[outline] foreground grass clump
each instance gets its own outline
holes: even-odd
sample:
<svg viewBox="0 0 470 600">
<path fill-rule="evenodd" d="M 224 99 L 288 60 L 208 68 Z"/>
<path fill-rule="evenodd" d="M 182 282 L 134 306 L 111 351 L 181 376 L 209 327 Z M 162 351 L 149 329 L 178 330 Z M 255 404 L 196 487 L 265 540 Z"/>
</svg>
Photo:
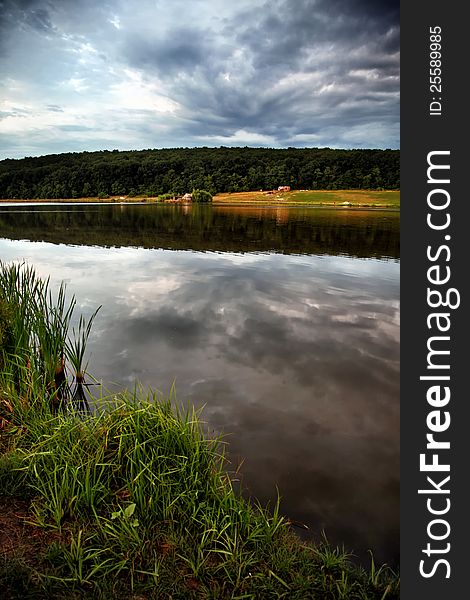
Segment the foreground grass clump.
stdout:
<svg viewBox="0 0 470 600">
<path fill-rule="evenodd" d="M 390 572 L 367 573 L 349 563 L 347 555 L 325 543 L 318 546 L 303 545 L 292 533 L 276 506 L 271 512 L 247 502 L 236 493 L 224 468 L 220 442 L 205 438 L 195 413 L 178 413 L 171 403 L 151 395 L 144 399 L 136 393 L 113 399 L 113 406 L 99 414 L 82 419 L 24 407 L 13 400 L 9 426 L 2 432 L 3 448 L 0 465 L 0 488 L 5 506 L 18 500 L 27 501 L 28 515 L 23 519 L 46 533 L 44 543 L 32 562 L 23 562 L 22 571 L 27 573 L 33 588 L 48 590 L 49 597 L 61 597 L 66 589 L 78 597 L 99 597 L 192 598 L 398 598 L 398 584 Z M 0 566 L 0 583 L 6 586 L 11 573 L 9 561 Z"/>
<path fill-rule="evenodd" d="M 246 500 L 235 490 L 227 470 L 221 441 L 204 435 L 202 422 L 193 410 L 181 411 L 172 400 L 138 390 L 99 400 L 100 410 L 92 414 L 79 411 L 74 403 L 59 412 L 51 399 L 57 391 L 49 389 L 47 372 L 20 364 L 20 371 L 12 368 L 23 354 L 33 361 L 36 348 L 21 345 L 14 335 L 20 330 L 13 314 L 4 306 L 0 315 L 2 330 L 2 367 L 0 373 L 0 529 L 5 532 L 0 541 L 0 588 L 4 598 L 135 598 L 189 598 L 398 599 L 398 578 L 386 568 L 366 570 L 354 566 L 345 552 L 329 546 L 325 539 L 318 545 L 303 544 L 291 531 L 288 522 L 280 515 L 278 502 L 269 510 Z M 11 296 L 0 289 L 0 300 L 11 308 Z"/>
</svg>

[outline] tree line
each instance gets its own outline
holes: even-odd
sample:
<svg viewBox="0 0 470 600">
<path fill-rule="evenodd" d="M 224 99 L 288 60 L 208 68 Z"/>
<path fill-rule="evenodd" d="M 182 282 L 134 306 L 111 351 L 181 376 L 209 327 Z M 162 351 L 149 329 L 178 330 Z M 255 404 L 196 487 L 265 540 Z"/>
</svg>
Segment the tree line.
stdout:
<svg viewBox="0 0 470 600">
<path fill-rule="evenodd" d="M 21 199 L 45 199 L 91 197 L 108 195 L 155 196 L 168 193 L 181 195 L 194 189 L 206 190 L 211 193 L 277 189 L 281 185 L 287 185 L 294 189 L 399 189 L 399 150 L 340 150 L 325 148 L 290 148 L 286 149 L 222 147 L 218 148 L 201 147 L 130 151 L 105 151 L 57 154 L 19 159 L 7 159 L 0 161 L 0 198 Z"/>
</svg>

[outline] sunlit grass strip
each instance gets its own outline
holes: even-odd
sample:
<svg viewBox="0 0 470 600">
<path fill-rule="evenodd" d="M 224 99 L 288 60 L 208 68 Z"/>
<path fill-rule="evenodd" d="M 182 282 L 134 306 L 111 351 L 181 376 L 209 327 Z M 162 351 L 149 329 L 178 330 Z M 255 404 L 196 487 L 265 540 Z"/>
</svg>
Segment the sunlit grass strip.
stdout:
<svg viewBox="0 0 470 600">
<path fill-rule="evenodd" d="M 293 190 L 289 192 L 265 191 L 259 191 L 224 193 L 217 194 L 213 199 L 214 207 L 218 204 L 241 204 L 293 206 L 321 206 L 342 208 L 347 207 L 380 208 L 400 208 L 400 190 Z"/>
</svg>

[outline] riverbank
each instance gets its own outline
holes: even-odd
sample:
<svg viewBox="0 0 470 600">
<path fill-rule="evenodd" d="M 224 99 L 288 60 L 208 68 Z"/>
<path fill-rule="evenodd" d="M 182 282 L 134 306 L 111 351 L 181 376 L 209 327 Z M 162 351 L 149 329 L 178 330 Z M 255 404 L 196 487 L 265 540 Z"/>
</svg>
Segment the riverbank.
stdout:
<svg viewBox="0 0 470 600">
<path fill-rule="evenodd" d="M 45 411 L 20 416 L 18 404 L 11 402 L 15 414 L 2 434 L 1 476 L 3 529 L 15 543 L 1 542 L 0 584 L 7 597 L 95 598 L 280 598 L 398 598 L 398 581 L 387 569 L 366 572 L 353 565 L 344 551 L 320 541 L 316 546 L 300 543 L 276 505 L 269 511 L 261 507 L 254 507 L 237 495 L 223 467 L 219 443 L 204 438 L 194 414 L 176 415 L 170 403 L 153 398 L 151 403 L 135 396 L 118 399 L 113 410 L 85 420 L 52 415 Z M 22 433 L 13 434 L 12 428 L 22 428 Z"/>
<path fill-rule="evenodd" d="M 200 416 L 191 410 L 182 413 L 173 401 L 143 390 L 100 399 L 102 411 L 87 415 L 78 395 L 57 376 L 61 367 L 73 375 L 72 387 L 84 381 L 83 355 L 89 321 L 80 329 L 83 334 L 68 340 L 69 307 L 76 305 L 63 296 L 52 306 L 46 286 L 30 272 L 3 266 L 0 279 L 0 342 L 2 367 L 0 371 L 0 523 L 5 535 L 0 545 L 0 586 L 6 598 L 255 598 L 399 598 L 399 578 L 386 568 L 363 570 L 353 565 L 348 554 L 320 539 L 317 544 L 302 543 L 295 535 L 292 524 L 280 514 L 279 504 L 266 508 L 246 501 L 237 490 L 223 455 L 223 441 L 205 436 Z"/>
<path fill-rule="evenodd" d="M 294 190 L 288 192 L 266 191 L 237 192 L 233 193 L 221 193 L 213 196 L 213 206 L 233 204 L 239 205 L 290 206 L 319 206 L 340 207 L 387 208 L 400 208 L 400 190 Z M 103 198 L 93 197 L 89 198 L 63 199 L 0 199 L 0 203 L 5 202 L 13 203 L 40 202 L 48 203 L 52 202 L 67 203 L 153 203 L 160 202 L 159 197 L 127 196 L 114 196 L 109 198 Z M 182 204 L 191 205 L 191 203 L 182 202 Z"/>
</svg>

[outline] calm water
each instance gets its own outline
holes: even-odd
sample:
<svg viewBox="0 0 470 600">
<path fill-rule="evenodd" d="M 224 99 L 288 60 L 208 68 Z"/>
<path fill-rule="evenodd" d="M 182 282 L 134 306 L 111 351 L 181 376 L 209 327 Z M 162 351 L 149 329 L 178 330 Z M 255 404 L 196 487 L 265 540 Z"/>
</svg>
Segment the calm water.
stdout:
<svg viewBox="0 0 470 600">
<path fill-rule="evenodd" d="M 205 407 L 202 415 L 213 431 L 226 433 L 233 469 L 243 460 L 241 471 L 246 492 L 265 502 L 276 497 L 278 485 L 284 514 L 308 525 L 315 539 L 324 527 L 331 542 L 343 544 L 361 557 L 372 547 L 378 561 L 398 561 L 399 491 L 399 215 L 395 212 L 308 208 L 296 209 L 280 208 L 75 205 L 0 206 L 0 259 L 6 261 L 25 259 L 43 276 L 50 275 L 54 283 L 65 279 L 86 315 L 102 304 L 89 345 L 91 372 L 111 388 L 133 385 L 135 380 L 167 393 L 175 379 L 179 401 Z"/>
</svg>

